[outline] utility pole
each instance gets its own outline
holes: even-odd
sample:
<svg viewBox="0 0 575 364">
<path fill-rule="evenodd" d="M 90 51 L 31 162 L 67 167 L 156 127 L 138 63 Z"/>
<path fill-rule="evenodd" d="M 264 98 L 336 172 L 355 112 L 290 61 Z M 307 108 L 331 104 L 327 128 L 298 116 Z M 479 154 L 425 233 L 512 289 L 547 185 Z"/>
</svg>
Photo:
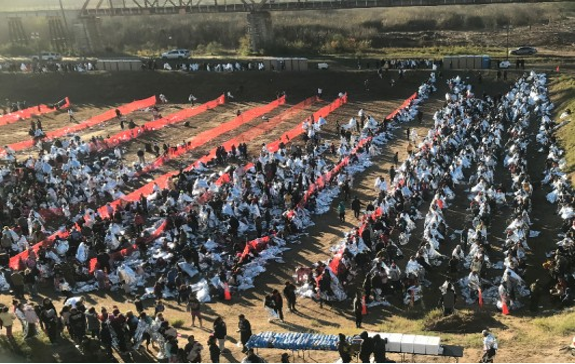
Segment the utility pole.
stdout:
<svg viewBox="0 0 575 364">
<path fill-rule="evenodd" d="M 30 37 L 33 42 L 37 44 L 38 60 L 42 62 L 41 51 L 40 34 L 37 32 L 32 32 Z"/>
<path fill-rule="evenodd" d="M 61 11 L 62 17 L 64 21 L 64 24 L 66 32 L 66 38 L 70 40 L 71 36 L 70 30 L 68 26 L 67 20 L 63 5 L 62 0 L 59 0 L 60 9 Z"/>
<path fill-rule="evenodd" d="M 508 19 L 506 31 L 506 60 L 510 59 L 509 58 L 509 30 L 510 24 L 509 19 Z"/>
</svg>

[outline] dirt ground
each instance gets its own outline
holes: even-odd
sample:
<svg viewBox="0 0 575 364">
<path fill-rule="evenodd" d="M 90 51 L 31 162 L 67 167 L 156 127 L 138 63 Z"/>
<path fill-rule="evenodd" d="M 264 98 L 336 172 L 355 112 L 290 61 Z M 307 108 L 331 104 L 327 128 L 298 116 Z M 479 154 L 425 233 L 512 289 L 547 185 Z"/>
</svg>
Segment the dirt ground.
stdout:
<svg viewBox="0 0 575 364">
<path fill-rule="evenodd" d="M 334 205 L 332 212 L 313 218 L 316 225 L 307 230 L 309 234 L 283 254 L 284 264 L 267 265 L 267 271 L 254 280 L 257 288 L 235 295 L 229 303 L 216 302 L 204 305 L 204 328 L 192 328 L 189 314 L 173 301 L 168 301 L 166 316 L 171 321 L 181 318 L 185 323 L 179 331 L 182 344 L 188 335 L 194 335 L 200 342 L 205 343 L 216 315 L 221 315 L 227 323 L 230 340 L 227 345 L 231 353 L 222 355 L 222 362 L 238 362 L 244 357 L 234 344 L 239 337 L 235 332 L 238 314 L 244 313 L 251 322 L 253 331 L 284 331 L 356 334 L 350 300 L 320 309 L 318 304 L 308 299 L 298 299 L 298 314 L 286 313 L 286 323 L 269 323 L 262 307 L 263 296 L 275 288 L 281 289 L 285 280 L 292 280 L 296 268 L 331 258 L 329 249 L 341 239 L 345 233 L 358 223 L 348 211 L 348 221 L 342 225 L 337 218 Z M 275 90 L 287 90 L 291 105 L 313 94 L 318 86 L 323 87 L 329 101 L 341 90 L 349 91 L 351 101 L 328 117 L 329 124 L 321 136 L 328 140 L 336 140 L 335 121 L 345 122 L 361 108 L 379 119 L 400 105 L 403 100 L 413 93 L 429 73 L 423 71 L 410 74 L 393 88 L 388 85 L 389 75 L 380 82 L 374 73 L 355 72 L 339 74 L 335 77 L 322 72 L 311 72 L 304 77 L 288 77 L 284 74 L 272 74 L 270 82 L 258 74 L 253 74 L 258 80 L 247 78 L 245 74 L 216 76 L 209 84 L 195 85 L 193 93 L 198 96 L 196 89 L 205 87 L 203 99 L 210 100 L 231 84 L 232 93 L 236 85 L 243 84 L 246 91 L 241 97 L 242 106 L 223 105 L 197 119 L 217 125 L 232 115 L 237 107 L 257 105 L 254 100 L 268 100 Z M 356 175 L 352 192 L 364 203 L 375 197 L 373 182 L 380 175 L 387 176 L 395 151 L 399 151 L 401 161 L 406 155 L 405 127 L 413 127 L 421 137 L 433 123 L 432 118 L 433 112 L 442 106 L 446 89 L 445 78 L 437 80 L 438 91 L 423 105 L 424 117 L 422 125 L 415 122 L 405 124 L 394 131 L 395 138 L 382 148 L 382 155 L 373 159 L 374 165 L 360 175 Z M 495 330 L 500 340 L 507 345 L 498 353 L 497 362 L 564 362 L 572 359 L 557 350 L 564 344 L 559 341 L 544 348 L 515 343 L 530 317 L 521 313 L 517 316 L 507 317 L 499 315 L 494 307 L 486 307 L 496 323 Z M 533 229 L 541 231 L 539 238 L 529 240 L 534 253 L 529 263 L 528 281 L 542 274 L 541 263 L 545 252 L 554 243 L 560 222 L 553 209 L 545 200 L 545 192 L 539 188 L 534 194 Z M 143 84 L 156 86 L 147 88 L 148 93 L 167 89 L 158 83 L 173 81 L 174 101 L 189 92 L 189 75 L 182 75 L 183 80 L 176 79 L 173 74 L 165 74 L 165 81 L 160 73 L 146 73 L 152 79 L 145 83 L 142 76 L 135 79 L 132 86 L 126 74 L 120 77 L 118 90 L 110 86 L 112 81 L 104 77 L 101 87 L 118 96 L 116 103 L 124 102 L 124 97 L 139 98 Z M 402 323 L 414 317 L 421 318 L 422 312 L 407 312 L 400 302 L 392 302 L 393 306 L 385 308 L 379 306 L 372 309 L 364 321 L 364 328 L 369 331 L 402 332 Z M 53 348 L 38 341 L 28 344 L 46 355 L 33 355 L 34 361 L 101 361 L 100 355 L 92 353 L 83 357 L 72 344 Z M 475 362 L 480 358 L 481 344 L 478 333 L 450 335 L 428 333 L 441 336 L 444 343 L 466 346 L 462 362 Z M 88 303 L 97 307 L 117 305 L 123 310 L 134 309 L 134 305 L 118 292 L 94 293 L 87 295 Z M 467 199 L 456 199 L 445 215 L 451 229 L 461 229 L 470 223 L 466 219 Z M 511 82 L 495 82 L 493 77 L 484 77 L 483 83 L 475 87 L 475 95 L 504 93 Z M 437 300 L 435 289 L 445 278 L 441 268 L 430 273 L 431 287 L 424 291 L 426 307 L 435 307 Z M 180 140 L 181 126 L 146 134 L 149 140 Z M 334 362 L 338 357 L 336 353 L 314 352 L 304 358 L 295 355 L 295 362 Z M 534 152 L 529 163 L 529 170 L 534 180 L 538 180 L 545 156 Z M 60 86 L 67 92 L 77 91 L 70 97 L 82 100 L 89 98 L 74 78 Z M 418 246 L 424 220 L 419 220 L 410 243 L 402 248 L 406 257 Z M 501 237 L 509 211 L 501 211 L 490 230 L 495 237 Z M 277 350 L 260 350 L 260 354 L 270 362 L 278 362 L 281 352 Z M 27 79 L 14 84 L 11 95 L 12 99 L 22 97 Z M 275 131 L 250 141 L 250 145 L 273 140 L 280 131 Z M 299 122 L 299 117 L 282 123 L 286 130 Z M 449 254 L 457 241 L 449 241 L 441 253 Z M 141 140 L 126 144 L 131 156 Z M 138 355 L 133 358 L 137 362 L 153 360 L 149 355 Z M 49 284 L 45 283 L 42 293 L 55 298 Z M 20 75 L 0 75 L 0 83 L 7 77 L 14 83 Z M 37 99 L 50 95 L 49 90 L 40 88 Z M 418 356 L 415 361 L 440 361 L 435 358 Z M 214 145 L 238 133 L 234 132 L 210 143 Z M 363 82 L 369 76 L 371 83 L 369 92 L 364 89 Z M 0 294 L 0 303 L 10 303 L 10 296 Z M 200 129 L 188 128 L 186 136 L 190 137 Z M 500 179 L 504 182 L 509 179 L 507 171 L 502 171 Z M 469 76 L 472 82 L 476 81 L 474 74 L 462 74 L 464 79 Z M 99 102 L 108 103 L 113 101 L 108 95 Z M 189 155 L 174 162 L 190 162 Z M 86 106 L 86 112 L 104 106 Z M 424 216 L 429 206 L 423 205 L 420 210 Z M 204 361 L 210 359 L 205 345 Z M 457 308 L 470 308 L 460 301 Z M 117 356 L 118 360 L 129 361 L 131 358 Z M 389 355 L 393 360 L 400 360 L 398 355 Z M 262 87 L 250 87 L 261 81 Z M 315 110 L 317 104 L 304 112 Z M 92 75 L 82 75 L 91 80 Z M 0 89 L 0 99 L 5 96 Z M 460 197 L 463 191 L 456 191 Z"/>
</svg>

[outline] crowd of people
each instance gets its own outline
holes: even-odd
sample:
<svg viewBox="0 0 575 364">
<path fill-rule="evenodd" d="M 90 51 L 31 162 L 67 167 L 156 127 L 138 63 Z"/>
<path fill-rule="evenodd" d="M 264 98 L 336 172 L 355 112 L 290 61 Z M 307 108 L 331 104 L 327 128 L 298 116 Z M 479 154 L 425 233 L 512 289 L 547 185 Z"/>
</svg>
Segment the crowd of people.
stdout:
<svg viewBox="0 0 575 364">
<path fill-rule="evenodd" d="M 67 192 L 83 193 L 87 190 L 96 195 L 108 190 L 105 186 L 120 181 L 110 165 L 99 166 L 97 160 L 83 160 L 78 154 L 81 143 L 73 137 L 69 142 L 55 143 L 50 152 L 28 160 L 19 171 L 25 183 L 13 183 L 3 209 L 7 221 L 15 221 L 4 228 L 2 236 L 3 258 L 22 251 L 27 253 L 17 269 L 2 269 L 1 289 L 12 289 L 17 299 L 23 299 L 25 294 L 36 297 L 38 280 L 53 280 L 54 288 L 67 302 L 75 294 L 91 291 L 123 288 L 127 294 L 135 294 L 144 281 L 135 276 L 155 277 L 155 285 L 141 298 L 153 297 L 158 301 L 172 297 L 185 302 L 190 296 L 206 302 L 212 296 L 223 299 L 233 290 L 250 288 L 253 278 L 261 268 L 261 258 L 267 254 L 270 259 L 288 239 L 293 238 L 310 223 L 309 214 L 327 210 L 334 194 L 321 191 L 308 195 L 308 188 L 334 165 L 325 154 L 334 154 L 340 158 L 351 157 L 351 165 L 356 164 L 360 157 L 376 150 L 370 143 L 354 149 L 360 134 L 342 138 L 340 149 L 321 140 L 320 131 L 327 121 L 321 117 L 317 120 L 309 119 L 302 125 L 304 134 L 303 143 L 280 144 L 278 151 L 270 152 L 264 144 L 258 156 L 249 165 L 230 165 L 222 174 L 229 177 L 229 182 L 217 184 L 218 175 L 209 175 L 198 170 L 184 171 L 171 178 L 166 189 L 155 188 L 149 196 L 109 211 L 110 218 L 104 218 L 89 207 L 74 217 L 68 213 L 66 232 L 56 236 L 52 244 L 44 244 L 37 252 L 30 249 L 30 245 L 45 239 L 47 227 L 39 214 L 31 209 L 27 216 L 24 210 L 30 207 L 25 197 L 31 192 L 39 207 L 45 197 L 54 199 L 55 205 L 67 206 Z M 361 120 L 369 120 L 361 131 L 366 135 L 382 134 L 378 140 L 385 142 L 387 123 L 378 123 L 366 113 Z M 140 250 L 122 262 L 115 263 L 110 257 L 119 250 L 135 243 Z M 235 152 L 219 153 L 219 162 L 242 163 L 247 154 L 234 147 Z M 351 181 L 351 172 L 336 173 L 326 184 L 334 189 Z M 248 244 L 248 236 L 267 238 L 268 249 Z M 200 272 L 208 279 L 191 286 L 192 278 Z M 190 209 L 191 202 L 206 196 L 206 203 Z M 161 237 L 152 235 L 161 226 Z M 112 338 L 119 336 L 117 327 L 112 333 Z M 95 178 L 101 172 L 103 181 Z M 3 173 L 8 182 L 10 173 Z M 112 317 L 124 315 L 117 311 Z"/>
<path fill-rule="evenodd" d="M 6 72 L 15 73 L 19 72 L 28 73 L 43 73 L 54 72 L 63 73 L 76 72 L 81 73 L 86 72 L 97 71 L 96 63 L 91 61 L 72 62 L 52 61 L 44 61 L 40 62 L 36 61 L 25 61 L 21 62 L 13 61 L 5 61 L 0 64 L 0 72 Z"/>
<path fill-rule="evenodd" d="M 310 215 L 326 213 L 335 197 L 341 196 L 337 211 L 343 221 L 348 203 L 361 222 L 336 248 L 337 253 L 331 261 L 317 263 L 303 286 L 297 289 L 289 280 L 283 292 L 291 312 L 296 310 L 296 293 L 325 302 L 353 297 L 353 309 L 359 329 L 367 307 L 386 304 L 393 295 L 408 306 L 423 305 L 424 287 L 431 285 L 425 276 L 436 267 L 447 265 L 450 277 L 440 288 L 444 313 L 453 314 L 459 280 L 460 294 L 470 303 L 488 301 L 507 311 L 521 307 L 520 298 L 530 294 L 533 302 L 538 285 L 528 288 L 524 277 L 530 225 L 532 187 L 526 156 L 532 139 L 528 129 L 535 114 L 543 121 L 537 139 L 548 154 L 545 182 L 553 188 L 547 200 L 558 205 L 559 214 L 565 221 L 563 238 L 548 265 L 562 304 L 573 302 L 570 290 L 574 234 L 573 192 L 562 169 L 562 152 L 554 139 L 545 77 L 534 73 L 523 75 L 506 95 L 475 97 L 472 86 L 457 77 L 449 80 L 445 106 L 434 114 L 434 125 L 416 149 L 417 133 L 407 132 L 409 156 L 400 166 L 397 154 L 387 180 L 383 175 L 375 183 L 376 198 L 368 203 L 363 216 L 358 198 L 351 199 L 353 175 L 364 170 L 389 138 L 394 124 L 420 119 L 420 103 L 435 91 L 435 73 L 418 90 L 416 98 L 390 120 L 378 121 L 363 110 L 347 124 L 339 127 L 339 145 L 323 141 L 320 134 L 327 120 L 309 118 L 302 124 L 303 140 L 280 144 L 276 151 L 264 144 L 252 159 L 243 145 L 227 151 L 221 147 L 211 163 L 172 175 L 163 189 L 156 184 L 150 194 L 114 208 L 106 203 L 124 196 L 121 189 L 138 170 L 123 165 L 120 151 L 113 151 L 116 158 L 92 159 L 79 137 L 55 142 L 49 151 L 28 159 L 15 172 L 6 167 L 2 170 L 3 186 L 0 212 L 5 225 L 0 242 L 0 290 L 12 290 L 16 299 L 12 308 L 1 308 L 0 317 L 10 337 L 12 322 L 18 317 L 27 338 L 35 335 L 39 324 L 54 344 L 59 341 L 64 328 L 75 342 L 88 351 L 93 338 L 110 356 L 114 347 L 123 354 L 151 343 L 158 348 L 157 358 L 172 362 L 201 362 L 203 346 L 191 336 L 184 348 L 179 345 L 177 331 L 164 316 L 163 300 L 172 299 L 186 304 L 193 320 L 202 326 L 201 305 L 213 299 L 228 300 L 233 293 L 253 287 L 253 278 L 264 271 L 265 262 L 273 260 L 312 223 Z M 443 252 L 449 228 L 443 212 L 456 197 L 454 191 L 461 185 L 469 185 L 471 226 L 461 231 L 461 242 L 450 255 Z M 510 206 L 514 211 L 506 232 L 502 277 L 490 282 L 484 274 L 498 254 L 489 235 L 494 212 Z M 135 312 L 86 306 L 82 292 L 120 290 L 134 299 Z M 37 209 L 63 206 L 67 224 L 54 240 L 35 251 L 30 246 L 46 239 L 47 223 Z M 38 281 L 51 281 L 65 304 L 59 312 L 49 299 L 37 305 L 22 302 L 26 294 L 36 298 Z M 225 350 L 226 324 L 221 317 L 214 322 L 213 333 L 206 345 L 214 363 Z M 266 296 L 263 304 L 271 320 L 284 320 L 282 294 L 277 290 Z M 239 315 L 238 332 L 248 362 L 259 362 L 258 356 L 246 346 L 253 328 L 244 315 Z M 425 219 L 422 240 L 413 256 L 405 257 L 400 247 L 409 242 L 417 219 Z M 385 360 L 385 344 L 380 337 L 360 351 L 360 360 Z M 507 187 L 494 170 L 501 161 L 509 171 Z M 26 252 L 17 269 L 6 268 L 9 257 Z M 143 300 L 154 299 L 154 314 L 147 314 Z M 95 206 L 107 206 L 107 216 L 100 216 Z M 424 217 L 418 209 L 429 201 L 429 210 Z M 119 251 L 137 250 L 116 260 Z M 339 169 L 332 160 L 349 162 Z M 78 214 L 71 213 L 69 205 L 78 205 Z M 153 287 L 146 287 L 147 280 L 153 281 Z"/>
<path fill-rule="evenodd" d="M 376 199 L 368 203 L 359 227 L 352 230 L 334 250 L 336 254 L 332 260 L 315 264 L 308 283 L 297 291 L 302 295 L 324 301 L 340 301 L 348 297 L 354 298 L 352 308 L 356 318 L 356 327 L 360 328 L 368 306 L 389 305 L 394 296 L 410 307 L 420 304 L 424 307 L 424 291 L 432 283 L 425 277 L 430 271 L 447 266 L 448 279 L 440 286 L 440 303 L 446 315 L 453 313 L 457 298 L 462 296 L 467 305 L 493 303 L 506 314 L 523 306 L 522 297 L 530 296 L 530 308 L 537 310 L 539 299 L 545 287 L 542 279 L 528 284 L 525 277 L 529 249 L 528 239 L 538 236 L 539 232 L 531 229 L 531 217 L 533 187 L 526 157 L 534 139 L 529 129 L 533 118 L 543 118 L 541 130 L 537 138 L 549 153 L 544 183 L 550 184 L 554 190 L 547 195 L 550 202 L 559 201 L 558 213 L 565 221 L 558 250 L 548 254 L 551 258 L 544 266 L 549 269 L 553 282 L 550 292 L 562 308 L 574 304 L 571 290 L 573 266 L 573 194 L 567 178 L 561 167 L 565 162 L 553 136 L 554 125 L 550 117 L 552 106 L 548 98 L 545 76 L 533 73 L 522 76 L 506 95 L 475 97 L 471 87 L 458 78 L 449 80 L 450 91 L 446 96 L 446 106 L 434 115 L 435 124 L 418 147 L 399 168 L 390 168 L 389 184 L 383 176 L 375 181 Z M 449 237 L 449 226 L 443 212 L 456 197 L 455 190 L 469 185 L 469 226 Z M 404 257 L 400 247 L 408 242 L 416 220 L 424 218 L 417 209 L 429 201 L 429 210 L 424 219 L 424 230 L 418 250 L 410 257 Z M 510 211 L 503 244 L 498 247 L 491 230 L 495 214 L 506 214 Z M 459 232 L 461 241 L 450 254 L 445 249 L 446 242 L 457 237 Z M 504 274 L 492 280 L 487 274 L 489 268 L 502 269 Z M 497 173 L 496 168 L 503 165 L 510 173 L 506 176 Z M 400 261 L 407 261 L 401 269 Z"/>
</svg>

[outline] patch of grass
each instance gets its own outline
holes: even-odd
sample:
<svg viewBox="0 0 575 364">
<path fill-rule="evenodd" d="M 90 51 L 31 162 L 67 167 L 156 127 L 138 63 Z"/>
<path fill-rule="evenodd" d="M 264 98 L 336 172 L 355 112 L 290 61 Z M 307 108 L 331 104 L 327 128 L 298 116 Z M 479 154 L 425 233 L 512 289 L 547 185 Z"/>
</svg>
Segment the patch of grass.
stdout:
<svg viewBox="0 0 575 364">
<path fill-rule="evenodd" d="M 423 327 L 421 319 L 410 318 L 402 316 L 394 316 L 388 320 L 384 323 L 379 326 L 379 331 L 383 332 L 396 333 L 402 333 L 419 334 L 423 332 Z"/>
<path fill-rule="evenodd" d="M 310 322 L 310 327 L 322 327 L 321 323 L 317 320 L 316 319 L 312 319 Z"/>
<path fill-rule="evenodd" d="M 575 326 L 575 312 L 572 312 L 564 314 L 560 314 L 549 317 L 536 318 L 532 320 L 532 323 L 535 328 L 539 329 L 541 333 L 545 334 L 547 336 L 569 336 L 573 334 L 573 329 Z"/>
<path fill-rule="evenodd" d="M 171 320 L 171 326 L 172 326 L 177 329 L 180 328 L 182 328 L 184 325 L 185 321 L 181 319 Z"/>
</svg>

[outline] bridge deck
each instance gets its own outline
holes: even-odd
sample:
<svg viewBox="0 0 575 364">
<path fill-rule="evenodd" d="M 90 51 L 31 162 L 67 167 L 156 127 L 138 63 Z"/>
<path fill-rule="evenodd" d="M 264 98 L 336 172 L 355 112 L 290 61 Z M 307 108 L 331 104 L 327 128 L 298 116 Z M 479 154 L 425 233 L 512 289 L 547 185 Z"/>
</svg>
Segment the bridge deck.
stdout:
<svg viewBox="0 0 575 364">
<path fill-rule="evenodd" d="M 408 7 L 466 5 L 504 4 L 530 4 L 539 3 L 570 2 L 574 0 L 254 0 L 104 0 L 85 0 L 84 6 L 80 9 L 76 8 L 64 8 L 65 12 L 70 15 L 74 14 L 80 17 L 109 16 L 152 15 L 162 15 L 208 13 L 237 13 L 259 11 L 294 11 L 317 10 L 329 10 L 365 8 Z M 0 15 L 7 16 L 40 16 L 59 15 L 61 10 L 47 7 L 43 9 L 39 8 L 29 9 L 23 8 L 13 11 L 1 11 Z"/>
<path fill-rule="evenodd" d="M 271 11 L 329 10 L 363 8 L 409 7 L 457 5 L 509 4 L 518 3 L 542 3 L 572 1 L 570 0 L 300 0 L 264 0 L 260 2 L 245 1 L 228 3 L 223 1 L 212 0 L 213 3 L 200 0 L 196 1 L 180 1 L 175 6 L 173 1 L 165 1 L 165 6 L 158 6 L 158 2 L 151 3 L 147 1 L 143 2 L 123 2 L 128 6 L 114 7 L 84 8 L 81 12 L 80 16 L 113 16 L 167 14 L 219 13 L 234 12 Z"/>
</svg>

